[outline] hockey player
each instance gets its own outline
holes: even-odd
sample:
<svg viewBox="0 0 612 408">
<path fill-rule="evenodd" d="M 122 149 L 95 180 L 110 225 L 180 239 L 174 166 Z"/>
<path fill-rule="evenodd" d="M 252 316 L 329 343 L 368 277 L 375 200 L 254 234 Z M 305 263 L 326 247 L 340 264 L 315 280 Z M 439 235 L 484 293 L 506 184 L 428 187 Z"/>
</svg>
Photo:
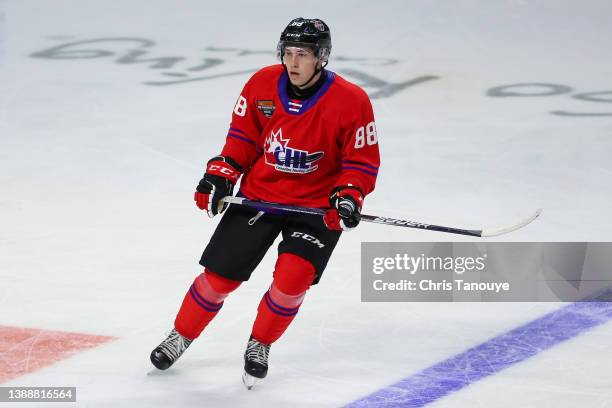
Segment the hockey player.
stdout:
<svg viewBox="0 0 612 408">
<path fill-rule="evenodd" d="M 200 260 L 205 271 L 195 278 L 184 299 L 170 334 L 151 354 L 151 362 L 161 371 L 170 367 L 199 335 L 220 310 L 226 297 L 250 276 L 278 235 L 282 234 L 271 285 L 261 300 L 244 356 L 244 383 L 249 389 L 267 374 L 270 347 L 285 331 L 297 313 L 309 287 L 318 283 L 342 231 L 356 228 L 364 197 L 374 189 L 379 163 L 377 136 L 371 104 L 367 95 L 362 89 L 325 68 L 332 49 L 329 27 L 319 19 L 296 18 L 282 31 L 277 49 L 281 63 L 261 69 L 247 82 L 234 107 L 231 124 L 221 154 L 209 159 L 204 176 L 196 188 L 195 203 L 211 217 L 227 209 L 221 198 L 233 194 L 233 189 L 242 175 L 238 195 L 257 200 L 328 209 L 324 216 L 255 209 L 232 205 L 225 212 Z"/>
</svg>

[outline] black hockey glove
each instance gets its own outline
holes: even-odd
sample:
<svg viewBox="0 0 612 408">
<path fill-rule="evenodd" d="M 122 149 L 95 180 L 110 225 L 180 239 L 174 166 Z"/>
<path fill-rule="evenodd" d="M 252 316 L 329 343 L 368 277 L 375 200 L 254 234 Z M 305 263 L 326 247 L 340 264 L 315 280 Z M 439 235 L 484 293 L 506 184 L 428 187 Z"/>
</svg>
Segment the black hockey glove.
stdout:
<svg viewBox="0 0 612 408">
<path fill-rule="evenodd" d="M 331 209 L 326 212 L 324 216 L 324 222 L 329 230 L 348 231 L 353 229 L 359 224 L 361 207 L 363 200 L 363 196 L 360 189 L 350 185 L 336 187 L 332 192 L 330 196 L 330 203 Z"/>
<path fill-rule="evenodd" d="M 194 198 L 199 209 L 206 210 L 210 218 L 222 212 L 227 208 L 228 204 L 220 201 L 223 197 L 232 195 L 234 186 L 241 174 L 242 170 L 241 166 L 230 157 L 216 156 L 211 159 L 207 164 L 207 169 L 205 174 L 197 186 Z"/>
</svg>

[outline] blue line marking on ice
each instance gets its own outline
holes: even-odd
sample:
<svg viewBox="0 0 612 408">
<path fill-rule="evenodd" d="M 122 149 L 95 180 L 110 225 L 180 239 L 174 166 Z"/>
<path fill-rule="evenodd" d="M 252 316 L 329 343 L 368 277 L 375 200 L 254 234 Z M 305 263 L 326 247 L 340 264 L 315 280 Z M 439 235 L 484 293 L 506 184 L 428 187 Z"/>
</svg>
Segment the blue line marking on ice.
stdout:
<svg viewBox="0 0 612 408">
<path fill-rule="evenodd" d="M 573 303 L 514 329 L 423 370 L 351 403 L 345 406 L 350 408 L 363 407 L 378 407 L 382 408 L 403 407 L 422 407 L 469 385 L 525 360 L 562 342 L 577 336 L 612 319 L 612 304 L 609 292 L 595 301 Z"/>
</svg>

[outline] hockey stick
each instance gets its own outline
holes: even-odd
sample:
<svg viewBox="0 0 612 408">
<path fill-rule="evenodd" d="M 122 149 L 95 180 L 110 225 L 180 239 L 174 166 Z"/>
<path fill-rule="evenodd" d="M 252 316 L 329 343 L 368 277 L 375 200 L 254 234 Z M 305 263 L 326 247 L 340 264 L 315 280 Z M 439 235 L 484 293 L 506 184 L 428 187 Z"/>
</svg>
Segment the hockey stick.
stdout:
<svg viewBox="0 0 612 408">
<path fill-rule="evenodd" d="M 543 209 L 538 209 L 528 217 L 520 221 L 502 228 L 473 230 L 436 225 L 406 220 L 361 214 L 359 218 L 363 221 L 381 224 L 428 230 L 480 237 L 491 237 L 506 234 L 521 228 L 527 225 L 536 219 L 541 213 Z M 326 211 L 325 209 L 295 206 L 247 199 L 240 197 L 226 196 L 221 200 L 227 203 L 235 204 L 263 209 L 274 209 L 302 213 L 320 215 L 324 215 Z"/>
</svg>

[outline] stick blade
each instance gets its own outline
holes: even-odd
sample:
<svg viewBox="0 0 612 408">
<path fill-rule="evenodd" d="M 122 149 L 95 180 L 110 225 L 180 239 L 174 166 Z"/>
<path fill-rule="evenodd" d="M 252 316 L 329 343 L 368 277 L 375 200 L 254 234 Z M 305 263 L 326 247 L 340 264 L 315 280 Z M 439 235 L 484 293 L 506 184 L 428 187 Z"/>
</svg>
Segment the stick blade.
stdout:
<svg viewBox="0 0 612 408">
<path fill-rule="evenodd" d="M 533 213 L 527 217 L 520 221 L 514 224 L 505 227 L 482 230 L 480 237 L 490 237 L 497 236 L 509 233 L 519 229 L 529 224 L 539 217 L 543 210 L 540 208 Z"/>
</svg>

